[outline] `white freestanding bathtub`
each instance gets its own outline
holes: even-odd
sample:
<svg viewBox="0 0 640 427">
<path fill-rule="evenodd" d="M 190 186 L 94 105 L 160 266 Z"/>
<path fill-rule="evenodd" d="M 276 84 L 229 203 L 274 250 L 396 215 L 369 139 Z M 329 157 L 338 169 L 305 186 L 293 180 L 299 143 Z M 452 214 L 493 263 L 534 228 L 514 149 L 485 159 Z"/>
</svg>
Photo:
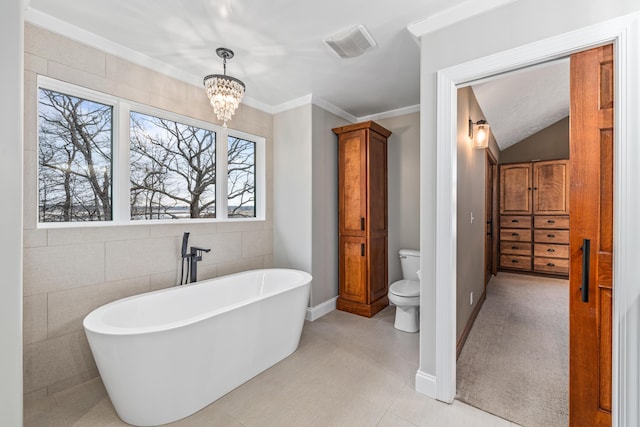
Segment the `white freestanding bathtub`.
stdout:
<svg viewBox="0 0 640 427">
<path fill-rule="evenodd" d="M 87 315 L 83 324 L 93 355 L 109 396 L 120 418 L 130 424 L 141 426 L 165 424 L 191 415 L 294 352 L 299 344 L 309 293 L 311 275 L 302 271 L 282 269 L 265 269 L 245 272 L 125 298 L 105 305 Z"/>
</svg>

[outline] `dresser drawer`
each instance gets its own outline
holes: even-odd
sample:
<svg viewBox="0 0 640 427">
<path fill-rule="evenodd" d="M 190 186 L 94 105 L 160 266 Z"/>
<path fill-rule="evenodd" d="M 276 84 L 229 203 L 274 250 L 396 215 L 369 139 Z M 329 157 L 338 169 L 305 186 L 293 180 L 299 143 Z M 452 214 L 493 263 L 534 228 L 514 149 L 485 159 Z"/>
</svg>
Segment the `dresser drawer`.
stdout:
<svg viewBox="0 0 640 427">
<path fill-rule="evenodd" d="M 534 230 L 534 242 L 539 243 L 546 243 L 569 244 L 569 230 Z"/>
<path fill-rule="evenodd" d="M 531 216 L 502 215 L 500 218 L 500 228 L 531 228 Z"/>
<path fill-rule="evenodd" d="M 532 244 L 524 242 L 506 242 L 502 241 L 504 242 L 500 242 L 500 254 L 518 255 L 531 256 Z"/>
<path fill-rule="evenodd" d="M 534 228 L 539 229 L 569 229 L 569 216 L 546 216 L 536 215 L 534 218 Z"/>
<path fill-rule="evenodd" d="M 531 256 L 506 255 L 500 255 L 500 266 L 504 268 L 523 270 L 531 270 Z"/>
<path fill-rule="evenodd" d="M 502 228 L 500 231 L 500 241 L 514 241 L 531 242 L 531 229 L 512 229 Z"/>
<path fill-rule="evenodd" d="M 534 256 L 539 257 L 565 258 L 569 258 L 569 246 L 567 245 L 552 244 L 536 243 L 534 247 Z"/>
<path fill-rule="evenodd" d="M 534 257 L 534 271 L 539 272 L 551 273 L 564 274 L 568 274 L 569 270 L 569 259 L 561 259 L 542 257 Z"/>
</svg>

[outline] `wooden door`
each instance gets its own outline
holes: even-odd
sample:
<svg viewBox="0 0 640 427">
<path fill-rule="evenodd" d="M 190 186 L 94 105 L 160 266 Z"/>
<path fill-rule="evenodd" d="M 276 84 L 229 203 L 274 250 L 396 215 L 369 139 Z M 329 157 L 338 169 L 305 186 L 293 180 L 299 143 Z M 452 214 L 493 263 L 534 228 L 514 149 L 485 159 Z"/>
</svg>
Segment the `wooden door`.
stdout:
<svg viewBox="0 0 640 427">
<path fill-rule="evenodd" d="M 613 181 L 613 53 L 612 44 L 576 54 L 571 57 L 571 80 L 570 145 L 571 168 L 570 219 L 570 380 L 570 426 L 611 426 L 612 380 L 612 311 Z M 583 281 L 588 283 L 588 290 L 583 297 Z M 586 252 L 585 238 L 589 241 L 589 257 Z M 588 271 L 588 278 L 582 275 Z"/>
<path fill-rule="evenodd" d="M 362 129 L 343 133 L 339 139 L 339 231 L 341 235 L 365 236 L 365 218 L 367 214 L 367 163 L 366 130 Z"/>
<path fill-rule="evenodd" d="M 532 214 L 531 198 L 532 184 L 532 176 L 531 163 L 522 163 L 518 164 L 501 165 L 500 170 L 500 214 L 505 214 L 509 215 L 518 214 Z"/>
<path fill-rule="evenodd" d="M 496 160 L 488 149 L 486 154 L 485 175 L 486 179 L 485 186 L 485 287 L 492 275 L 496 273 L 497 267 L 497 242 L 496 233 L 498 226 L 496 219 L 495 200 L 496 163 Z"/>
<path fill-rule="evenodd" d="M 556 160 L 554 161 L 537 162 L 533 164 L 533 214 L 539 214 L 559 215 L 569 213 L 569 160 Z"/>
<path fill-rule="evenodd" d="M 357 303 L 367 304 L 368 300 L 367 273 L 366 240 L 364 237 L 344 236 L 340 236 L 339 246 L 340 278 L 340 298 Z"/>
</svg>

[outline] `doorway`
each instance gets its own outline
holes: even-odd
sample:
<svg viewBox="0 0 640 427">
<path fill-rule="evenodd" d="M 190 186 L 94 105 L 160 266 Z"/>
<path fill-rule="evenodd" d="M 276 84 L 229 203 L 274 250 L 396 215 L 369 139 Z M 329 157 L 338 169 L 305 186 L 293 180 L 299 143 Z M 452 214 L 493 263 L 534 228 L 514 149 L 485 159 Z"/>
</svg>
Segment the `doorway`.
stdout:
<svg viewBox="0 0 640 427">
<path fill-rule="evenodd" d="M 634 165 L 639 154 L 632 143 L 639 133 L 632 124 L 640 109 L 631 99 L 636 99 L 640 90 L 637 82 L 629 77 L 638 72 L 638 64 L 629 61 L 639 49 L 638 40 L 628 35 L 640 26 L 638 17 L 616 20 L 575 32 L 562 35 L 442 70 L 438 73 L 437 126 L 437 139 L 436 162 L 438 166 L 436 188 L 436 236 L 435 284 L 436 338 L 434 395 L 440 400 L 451 402 L 455 395 L 455 323 L 456 319 L 455 290 L 450 284 L 455 283 L 456 261 L 456 243 L 455 142 L 455 88 L 470 81 L 539 63 L 581 51 L 589 47 L 614 42 L 614 55 L 626 66 L 616 69 L 619 80 L 615 88 L 614 101 L 618 112 L 616 118 L 618 132 L 615 136 L 614 165 L 616 184 L 614 197 L 615 241 L 613 265 L 616 272 L 616 294 L 614 298 L 613 315 L 613 422 L 616 426 L 620 421 L 634 425 L 637 420 L 634 403 L 638 398 L 638 386 L 619 382 L 638 373 L 637 337 L 635 333 L 638 309 L 632 303 L 640 292 L 640 284 L 634 278 L 640 274 L 640 266 L 635 265 L 630 256 L 639 254 L 633 243 L 636 233 L 633 218 L 640 204 L 637 198 L 615 197 L 633 193 L 633 188 L 640 177 Z M 427 385 L 417 382 L 417 386 L 421 388 Z M 423 381 L 422 375 L 416 379 Z"/>
</svg>

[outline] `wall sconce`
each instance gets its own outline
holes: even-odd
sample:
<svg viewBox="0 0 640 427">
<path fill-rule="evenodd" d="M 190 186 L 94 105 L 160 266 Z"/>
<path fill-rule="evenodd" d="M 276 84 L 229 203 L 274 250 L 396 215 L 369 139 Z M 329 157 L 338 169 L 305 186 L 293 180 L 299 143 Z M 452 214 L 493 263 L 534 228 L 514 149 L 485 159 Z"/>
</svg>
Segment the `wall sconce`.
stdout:
<svg viewBox="0 0 640 427">
<path fill-rule="evenodd" d="M 470 118 L 469 120 L 469 136 L 472 140 L 472 147 L 475 149 L 483 149 L 488 147 L 488 143 L 490 132 L 490 127 L 485 120 L 480 120 L 474 123 Z"/>
</svg>

